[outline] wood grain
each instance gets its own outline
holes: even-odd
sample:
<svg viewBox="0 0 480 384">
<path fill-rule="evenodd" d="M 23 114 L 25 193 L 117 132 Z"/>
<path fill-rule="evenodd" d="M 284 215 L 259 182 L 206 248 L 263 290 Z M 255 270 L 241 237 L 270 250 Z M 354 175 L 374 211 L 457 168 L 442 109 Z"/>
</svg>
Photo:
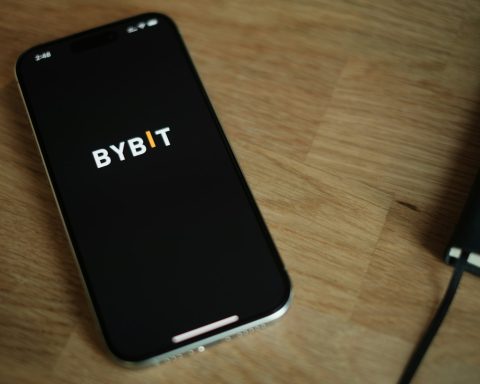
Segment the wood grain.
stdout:
<svg viewBox="0 0 480 384">
<path fill-rule="evenodd" d="M 189 1 L 32 1 L 4 0 L 0 3 L 0 343 L 0 383 L 395 383 L 414 346 L 439 303 L 452 270 L 440 258 L 480 162 L 479 98 L 480 94 L 480 2 L 472 0 L 404 1 Z M 209 348 L 203 353 L 149 369 L 132 371 L 116 366 L 107 356 L 95 329 L 14 79 L 13 68 L 17 56 L 32 45 L 145 11 L 164 11 L 176 20 L 293 279 L 295 294 L 293 307 L 283 320 L 259 332 Z M 418 383 L 480 383 L 480 294 L 480 278 L 466 274 L 452 308 L 416 377 Z"/>
</svg>

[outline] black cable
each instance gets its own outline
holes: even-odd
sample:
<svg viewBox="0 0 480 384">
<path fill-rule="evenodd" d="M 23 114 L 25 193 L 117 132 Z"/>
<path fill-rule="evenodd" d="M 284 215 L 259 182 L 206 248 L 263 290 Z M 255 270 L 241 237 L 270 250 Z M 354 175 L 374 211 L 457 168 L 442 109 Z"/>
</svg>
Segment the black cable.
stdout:
<svg viewBox="0 0 480 384">
<path fill-rule="evenodd" d="M 415 373 L 430 345 L 445 317 L 452 302 L 458 287 L 468 259 L 469 252 L 463 250 L 458 260 L 456 261 L 454 270 L 450 282 L 443 299 L 429 327 L 418 344 L 407 365 L 399 381 L 399 384 L 406 384 L 410 383 Z"/>
</svg>

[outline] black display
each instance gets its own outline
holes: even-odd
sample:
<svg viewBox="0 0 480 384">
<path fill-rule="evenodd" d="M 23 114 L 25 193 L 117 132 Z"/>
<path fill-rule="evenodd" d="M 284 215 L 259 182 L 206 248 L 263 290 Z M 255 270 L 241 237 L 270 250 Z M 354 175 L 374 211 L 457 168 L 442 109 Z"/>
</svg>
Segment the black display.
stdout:
<svg viewBox="0 0 480 384">
<path fill-rule="evenodd" d="M 122 360 L 136 362 L 160 355 L 213 335 L 260 319 L 278 311 L 286 305 L 290 292 L 289 280 L 270 237 L 173 22 L 161 14 L 145 14 L 30 49 L 18 59 L 17 75 L 41 151 L 77 258 L 107 344 L 113 353 Z"/>
</svg>

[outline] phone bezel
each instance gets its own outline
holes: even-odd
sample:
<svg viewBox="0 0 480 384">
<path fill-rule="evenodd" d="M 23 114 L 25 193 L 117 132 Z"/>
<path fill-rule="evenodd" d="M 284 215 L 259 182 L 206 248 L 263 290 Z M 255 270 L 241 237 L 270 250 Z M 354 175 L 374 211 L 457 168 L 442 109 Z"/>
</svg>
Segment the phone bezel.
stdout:
<svg viewBox="0 0 480 384">
<path fill-rule="evenodd" d="M 141 14 L 71 35 L 32 47 L 21 54 L 17 60 L 15 67 L 15 75 L 20 92 L 28 117 L 54 197 L 78 269 L 81 276 L 82 284 L 85 291 L 98 328 L 108 350 L 113 358 L 124 366 L 135 367 L 147 366 L 176 358 L 187 352 L 192 352 L 207 345 L 214 343 L 262 326 L 281 317 L 287 311 L 290 306 L 293 294 L 291 282 L 263 218 L 260 212 L 236 158 L 205 90 L 176 24 L 167 16 L 160 13 L 150 12 Z M 157 355 L 136 360 L 131 360 L 123 358 L 116 352 L 107 338 L 102 321 L 96 308 L 95 297 L 89 288 L 90 284 L 87 280 L 88 276 L 76 251 L 76 247 L 64 209 L 57 191 L 49 164 L 48 157 L 37 132 L 35 121 L 28 99 L 21 75 L 19 71 L 21 62 L 32 52 L 41 50 L 46 47 L 64 42 L 70 42 L 106 29 L 115 27 L 148 17 L 161 18 L 169 22 L 173 27 L 197 84 L 207 104 L 208 109 L 221 137 L 253 211 L 268 243 L 270 248 L 276 256 L 275 260 L 279 265 L 279 270 L 283 275 L 288 293 L 281 303 L 272 310 L 265 314 L 260 314 L 253 320 L 232 328 L 220 328 L 212 335 L 186 344 Z"/>
</svg>

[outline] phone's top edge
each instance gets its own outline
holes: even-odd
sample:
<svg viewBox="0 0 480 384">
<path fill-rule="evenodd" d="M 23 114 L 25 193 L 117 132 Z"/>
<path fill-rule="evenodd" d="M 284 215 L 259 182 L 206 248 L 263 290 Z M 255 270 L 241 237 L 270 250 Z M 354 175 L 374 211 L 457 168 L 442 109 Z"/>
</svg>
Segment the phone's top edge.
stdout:
<svg viewBox="0 0 480 384">
<path fill-rule="evenodd" d="M 163 13 L 155 12 L 145 12 L 123 19 L 115 21 L 92 28 L 88 29 L 75 33 L 56 39 L 35 45 L 22 52 L 18 57 L 15 63 L 14 68 L 14 73 L 18 83 L 19 79 L 19 69 L 22 62 L 25 57 L 26 56 L 33 51 L 41 50 L 41 48 L 55 44 L 61 43 L 67 40 L 81 37 L 90 33 L 94 31 L 106 28 L 113 27 L 123 24 L 135 19 L 142 17 L 152 17 L 162 18 L 170 24 L 176 29 L 177 29 L 175 22 L 167 15 Z"/>
</svg>

